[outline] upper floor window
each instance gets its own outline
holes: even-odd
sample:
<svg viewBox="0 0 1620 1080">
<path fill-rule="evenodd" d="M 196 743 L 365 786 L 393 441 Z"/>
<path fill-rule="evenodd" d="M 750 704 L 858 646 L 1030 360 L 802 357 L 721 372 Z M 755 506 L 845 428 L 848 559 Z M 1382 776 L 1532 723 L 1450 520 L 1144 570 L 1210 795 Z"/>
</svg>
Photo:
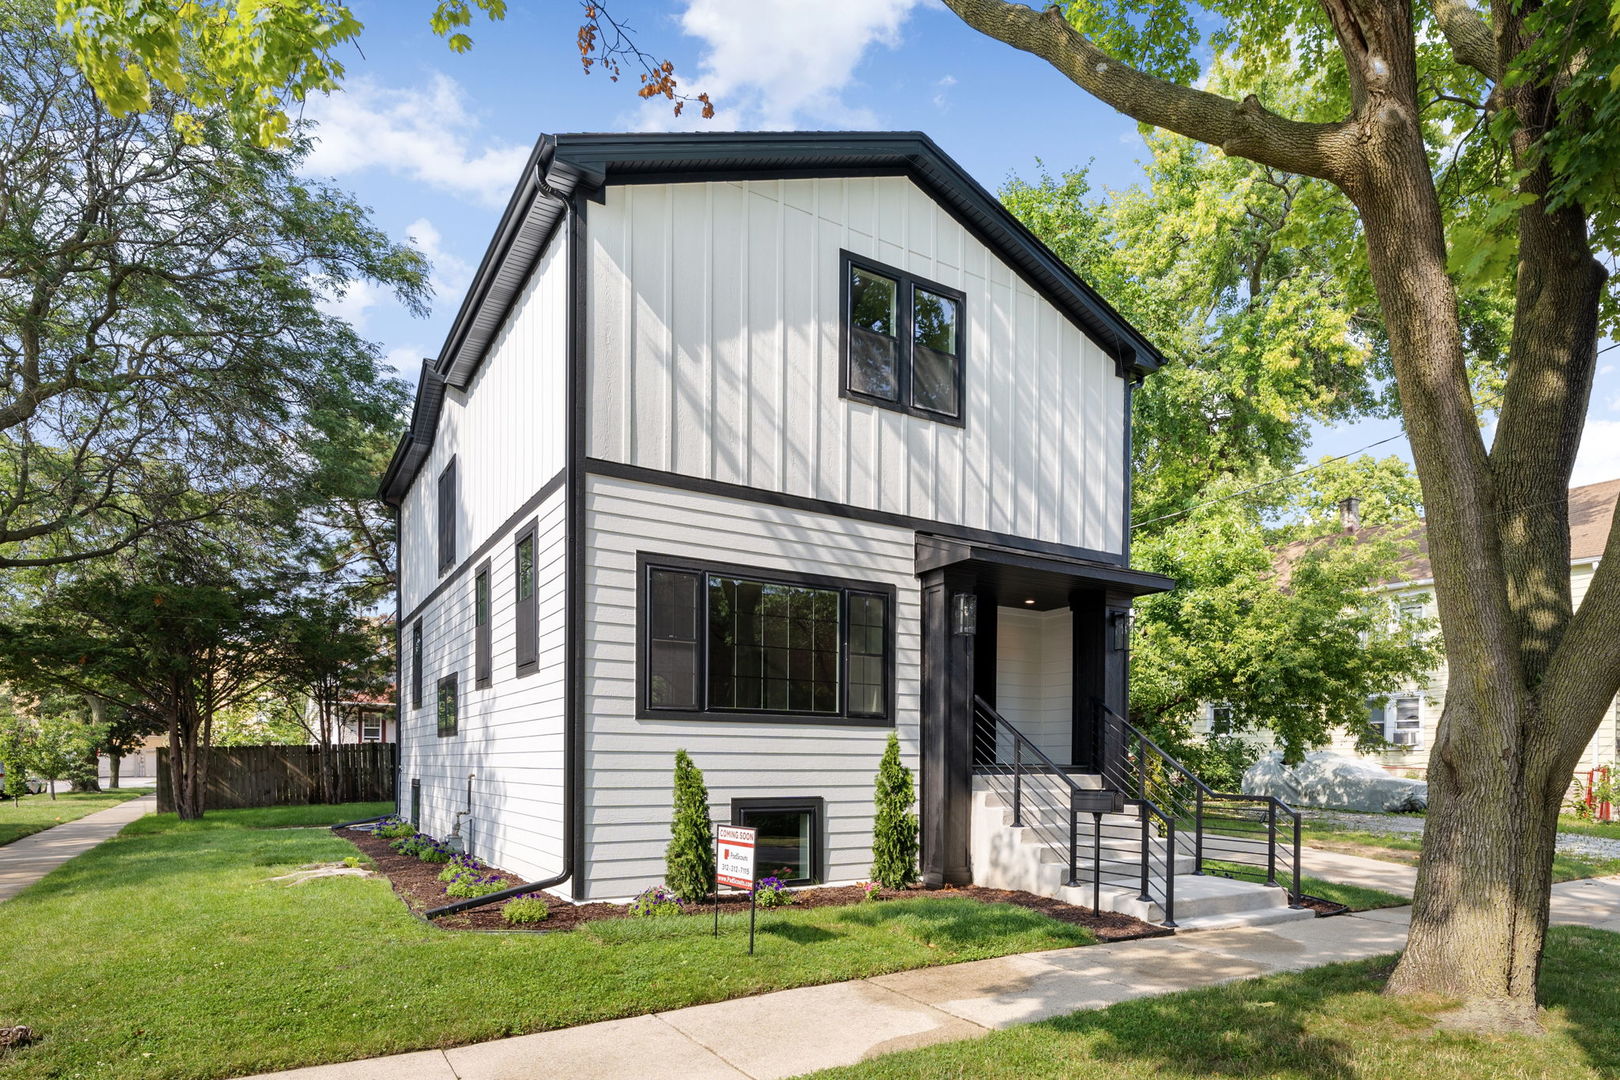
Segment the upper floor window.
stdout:
<svg viewBox="0 0 1620 1080">
<path fill-rule="evenodd" d="M 453 736 L 457 734 L 459 721 L 458 698 L 458 674 L 453 673 L 438 679 L 436 704 L 437 718 L 437 735 L 441 737 Z"/>
<path fill-rule="evenodd" d="M 844 394 L 851 399 L 957 425 L 963 424 L 964 363 L 964 294 L 846 252 L 843 256 L 843 312 Z"/>
<path fill-rule="evenodd" d="M 411 689 L 412 709 L 421 709 L 423 694 L 423 664 L 424 654 L 422 621 L 419 619 L 414 622 L 412 630 Z"/>
<path fill-rule="evenodd" d="M 490 563 L 485 561 L 475 576 L 474 584 L 475 668 L 475 688 L 486 688 L 492 684 L 492 648 Z"/>
<path fill-rule="evenodd" d="M 786 718 L 884 720 L 892 717 L 893 665 L 893 591 L 885 586 L 862 585 L 814 576 L 675 563 L 643 566 L 640 631 L 642 700 L 648 711 L 694 715 L 745 714 Z"/>
<path fill-rule="evenodd" d="M 440 476 L 437 489 L 437 512 L 438 570 L 441 575 L 454 568 L 456 561 L 457 462 L 453 457 Z"/>
<path fill-rule="evenodd" d="M 515 630 L 514 637 L 516 665 L 519 675 L 538 669 L 538 612 L 536 566 L 536 526 L 531 523 L 515 542 L 514 551 L 515 600 L 514 607 Z"/>
</svg>

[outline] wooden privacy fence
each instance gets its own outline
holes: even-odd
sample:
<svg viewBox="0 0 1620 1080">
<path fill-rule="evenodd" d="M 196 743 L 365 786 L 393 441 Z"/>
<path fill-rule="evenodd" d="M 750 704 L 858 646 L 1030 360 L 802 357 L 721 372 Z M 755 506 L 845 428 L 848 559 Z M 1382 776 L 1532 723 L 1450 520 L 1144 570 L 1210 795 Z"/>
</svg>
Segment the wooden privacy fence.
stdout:
<svg viewBox="0 0 1620 1080">
<path fill-rule="evenodd" d="M 321 781 L 322 750 L 317 746 L 270 745 L 211 749 L 208 763 L 205 810 L 306 804 L 324 803 Z M 363 743 L 330 747 L 329 751 L 334 785 L 333 802 L 385 801 L 394 798 L 398 746 L 388 743 Z M 174 804 L 167 748 L 158 749 L 157 790 L 158 812 L 174 812 Z"/>
</svg>

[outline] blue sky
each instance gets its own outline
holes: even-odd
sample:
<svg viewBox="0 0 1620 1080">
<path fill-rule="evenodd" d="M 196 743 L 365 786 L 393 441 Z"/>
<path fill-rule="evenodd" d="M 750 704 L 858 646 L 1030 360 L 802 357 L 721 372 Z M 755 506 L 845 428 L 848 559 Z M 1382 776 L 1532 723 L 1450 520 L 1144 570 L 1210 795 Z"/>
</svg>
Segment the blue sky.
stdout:
<svg viewBox="0 0 1620 1080">
<path fill-rule="evenodd" d="M 581 72 L 575 38 L 580 19 L 574 0 L 512 0 L 505 22 L 473 25 L 474 49 L 456 56 L 427 28 L 428 0 L 359 0 L 352 5 L 366 26 L 359 55 L 348 55 L 346 91 L 309 104 L 305 114 L 320 125 L 310 172 L 334 178 L 373 209 L 376 222 L 397 238 L 410 237 L 435 263 L 432 317 L 412 319 L 387 294 L 362 286 L 339 306 L 409 379 L 440 344 L 533 142 L 540 132 L 719 127 L 745 129 L 923 129 L 992 191 L 1013 175 L 1033 176 L 1041 162 L 1054 173 L 1091 163 L 1094 189 L 1125 187 L 1139 178 L 1143 149 L 1133 122 L 1090 98 L 1044 63 L 970 31 L 934 0 L 620 0 L 610 6 L 615 16 L 635 27 L 642 46 L 673 59 L 686 87 L 709 90 L 720 107 L 715 122 L 671 118 L 667 103 L 641 103 L 628 85 Z M 1620 476 L 1620 353 L 1618 349 L 1602 357 L 1575 483 Z M 1392 422 L 1369 422 L 1318 431 L 1311 457 L 1349 452 L 1400 431 Z M 1373 451 L 1407 455 L 1403 439 Z"/>
</svg>

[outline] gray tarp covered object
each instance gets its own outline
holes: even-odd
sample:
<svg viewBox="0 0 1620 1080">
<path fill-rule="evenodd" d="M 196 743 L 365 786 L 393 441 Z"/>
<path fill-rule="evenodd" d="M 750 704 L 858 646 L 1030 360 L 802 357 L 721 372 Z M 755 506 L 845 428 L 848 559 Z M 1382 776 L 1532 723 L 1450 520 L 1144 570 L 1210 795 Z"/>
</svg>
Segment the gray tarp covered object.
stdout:
<svg viewBox="0 0 1620 1080">
<path fill-rule="evenodd" d="M 1281 751 L 1273 751 L 1263 756 L 1246 770 L 1242 779 L 1242 793 L 1273 796 L 1293 806 L 1338 808 L 1369 812 L 1423 811 L 1427 806 L 1427 782 L 1392 776 L 1378 765 L 1326 751 L 1313 751 L 1297 766 L 1284 766 Z"/>
</svg>

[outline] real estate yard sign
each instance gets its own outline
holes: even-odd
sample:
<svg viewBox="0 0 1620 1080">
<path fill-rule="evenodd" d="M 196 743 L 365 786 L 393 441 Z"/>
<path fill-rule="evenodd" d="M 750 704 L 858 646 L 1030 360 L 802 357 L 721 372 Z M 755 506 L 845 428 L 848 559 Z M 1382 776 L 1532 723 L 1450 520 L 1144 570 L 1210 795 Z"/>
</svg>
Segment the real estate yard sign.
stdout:
<svg viewBox="0 0 1620 1080">
<path fill-rule="evenodd" d="M 718 824 L 715 830 L 716 856 L 716 878 L 714 935 L 718 937 L 719 886 L 725 886 L 748 890 L 750 895 L 750 930 L 749 953 L 753 955 L 755 942 L 755 854 L 757 835 L 757 829 Z"/>
</svg>

